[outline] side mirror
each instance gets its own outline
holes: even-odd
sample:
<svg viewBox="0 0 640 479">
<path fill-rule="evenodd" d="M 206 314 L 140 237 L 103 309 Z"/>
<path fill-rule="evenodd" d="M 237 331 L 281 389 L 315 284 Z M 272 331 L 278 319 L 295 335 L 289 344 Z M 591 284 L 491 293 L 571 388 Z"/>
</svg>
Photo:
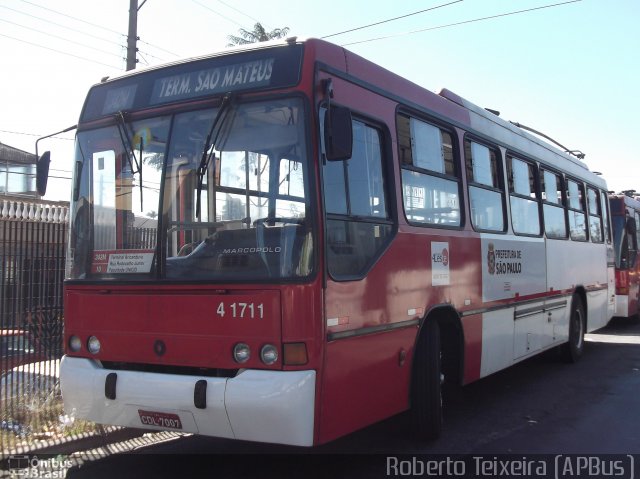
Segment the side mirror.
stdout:
<svg viewBox="0 0 640 479">
<path fill-rule="evenodd" d="M 50 162 L 50 153 L 51 152 L 47 151 L 38 159 L 36 167 L 36 188 L 38 195 L 43 196 L 45 195 L 48 181 Z"/>
<path fill-rule="evenodd" d="M 347 107 L 331 106 L 326 113 L 324 119 L 324 137 L 325 153 L 327 161 L 337 161 L 346 160 L 352 157 L 353 134 L 351 112 Z"/>
</svg>

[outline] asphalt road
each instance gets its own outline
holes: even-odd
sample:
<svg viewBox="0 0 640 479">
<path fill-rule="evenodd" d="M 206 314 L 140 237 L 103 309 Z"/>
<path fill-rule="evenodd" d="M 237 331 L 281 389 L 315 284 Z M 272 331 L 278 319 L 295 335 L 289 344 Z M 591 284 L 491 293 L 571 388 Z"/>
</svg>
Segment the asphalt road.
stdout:
<svg viewBox="0 0 640 479">
<path fill-rule="evenodd" d="M 67 472 L 69 478 L 187 477 L 246 478 L 261 477 L 387 477 L 389 456 L 404 455 L 408 461 L 415 455 L 445 455 L 449 457 L 465 454 L 490 458 L 495 455 L 512 454 L 517 458 L 546 454 L 640 454 L 640 321 L 614 320 L 609 326 L 587 337 L 585 354 L 577 364 L 563 364 L 552 353 L 536 357 L 463 388 L 445 407 L 444 433 L 438 441 L 426 444 L 415 441 L 406 431 L 408 417 L 400 415 L 320 447 L 308 449 L 241 442 L 193 436 L 182 436 L 156 445 L 140 447 L 133 451 L 85 462 Z"/>
</svg>

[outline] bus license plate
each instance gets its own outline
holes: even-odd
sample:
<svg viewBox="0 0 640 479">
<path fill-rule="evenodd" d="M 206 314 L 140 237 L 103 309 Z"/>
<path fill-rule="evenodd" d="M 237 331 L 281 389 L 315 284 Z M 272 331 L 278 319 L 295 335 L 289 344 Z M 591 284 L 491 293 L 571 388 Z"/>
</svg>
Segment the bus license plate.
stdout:
<svg viewBox="0 0 640 479">
<path fill-rule="evenodd" d="M 143 425 L 165 428 L 180 430 L 182 429 L 182 424 L 180 418 L 177 414 L 165 413 L 142 410 L 138 410 L 140 419 Z"/>
</svg>

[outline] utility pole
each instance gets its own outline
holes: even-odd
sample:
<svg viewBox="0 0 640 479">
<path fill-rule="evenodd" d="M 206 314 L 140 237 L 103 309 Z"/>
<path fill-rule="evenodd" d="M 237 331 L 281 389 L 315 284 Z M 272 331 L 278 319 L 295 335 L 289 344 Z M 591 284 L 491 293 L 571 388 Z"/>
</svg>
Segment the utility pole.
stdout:
<svg viewBox="0 0 640 479">
<path fill-rule="evenodd" d="M 129 17 L 127 44 L 126 71 L 134 69 L 138 61 L 137 58 L 137 22 L 138 12 L 146 2 L 145 0 L 138 7 L 138 0 L 130 0 Z"/>
</svg>

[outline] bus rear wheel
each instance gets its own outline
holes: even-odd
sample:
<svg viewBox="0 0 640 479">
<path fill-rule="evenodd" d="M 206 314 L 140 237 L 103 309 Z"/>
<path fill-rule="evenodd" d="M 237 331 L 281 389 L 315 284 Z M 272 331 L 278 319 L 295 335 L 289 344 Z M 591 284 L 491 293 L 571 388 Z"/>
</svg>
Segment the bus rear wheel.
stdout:
<svg viewBox="0 0 640 479">
<path fill-rule="evenodd" d="M 579 296 L 573 295 L 569 328 L 569 341 L 561 347 L 561 356 L 564 361 L 570 363 L 574 363 L 578 361 L 582 355 L 584 350 L 585 320 L 585 312 L 583 302 Z"/>
<path fill-rule="evenodd" d="M 411 395 L 411 416 L 413 432 L 419 440 L 433 440 L 439 437 L 442 429 L 442 378 L 441 341 L 439 324 L 433 319 L 424 324 L 417 345 L 413 363 Z"/>
</svg>

